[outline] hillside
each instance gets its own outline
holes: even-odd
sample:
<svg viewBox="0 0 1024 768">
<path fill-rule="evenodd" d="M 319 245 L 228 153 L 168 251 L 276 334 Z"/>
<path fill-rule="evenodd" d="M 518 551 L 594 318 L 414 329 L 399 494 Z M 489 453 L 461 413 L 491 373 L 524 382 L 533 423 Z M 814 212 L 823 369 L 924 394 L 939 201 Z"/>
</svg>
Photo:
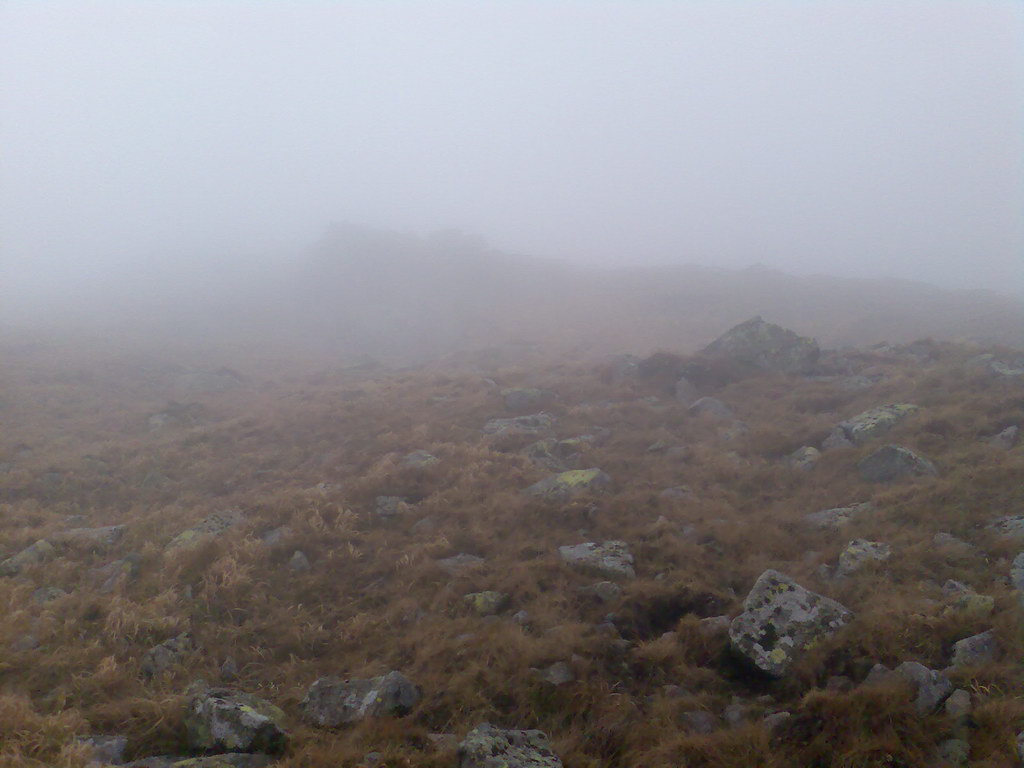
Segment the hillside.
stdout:
<svg viewBox="0 0 1024 768">
<path fill-rule="evenodd" d="M 522 366 L 478 355 L 471 370 L 439 361 L 419 367 L 285 367 L 267 359 L 227 370 L 219 357 L 152 347 L 143 352 L 7 335 L 0 374 L 0 600 L 0 764 L 76 768 L 102 756 L 140 766 L 589 766 L 1003 766 L 1015 764 L 1024 718 L 1021 597 L 1024 586 L 1024 454 L 1013 427 L 1024 422 L 1020 353 L 937 341 L 826 352 L 762 323 L 748 323 L 701 357 L 574 357 Z M 477 729 L 483 723 L 545 735 Z M 180 762 L 191 755 L 253 753 Z"/>
</svg>

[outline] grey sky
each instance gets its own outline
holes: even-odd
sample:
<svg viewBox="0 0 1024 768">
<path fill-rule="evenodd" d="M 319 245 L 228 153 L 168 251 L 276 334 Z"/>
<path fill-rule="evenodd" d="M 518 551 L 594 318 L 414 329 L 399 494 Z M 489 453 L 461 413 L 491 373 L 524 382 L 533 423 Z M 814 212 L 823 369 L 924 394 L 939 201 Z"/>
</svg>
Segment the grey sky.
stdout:
<svg viewBox="0 0 1024 768">
<path fill-rule="evenodd" d="M 479 233 L 500 249 L 606 264 L 681 261 L 737 266 L 761 262 L 800 272 L 911 277 L 936 283 L 1024 293 L 1024 4 L 1016 2 L 839 2 L 364 2 L 8 2 L 0 5 L 0 41 L 3 263 L 8 276 L 51 277 L 147 268 L 160 259 L 202 259 L 215 252 L 295 252 L 317 238 L 331 220 L 354 220 L 413 232 L 455 227 Z"/>
</svg>

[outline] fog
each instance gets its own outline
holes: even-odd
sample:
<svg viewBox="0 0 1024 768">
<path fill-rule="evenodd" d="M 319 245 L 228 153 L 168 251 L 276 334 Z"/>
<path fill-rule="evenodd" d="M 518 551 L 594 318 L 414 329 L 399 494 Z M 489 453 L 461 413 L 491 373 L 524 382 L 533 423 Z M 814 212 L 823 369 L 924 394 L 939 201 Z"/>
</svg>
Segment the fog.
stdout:
<svg viewBox="0 0 1024 768">
<path fill-rule="evenodd" d="M 484 241 L 494 250 L 592 265 L 698 264 L 733 269 L 757 263 L 797 274 L 898 278 L 1024 295 L 1024 99 L 1023 6 L 1016 2 L 565 2 L 467 3 L 9 2 L 0 6 L 2 302 L 46 315 L 62 301 L 98 295 L 111 283 L 149 297 L 162 285 L 169 303 L 215 281 L 244 283 L 270 264 L 304 262 L 334 221 L 418 235 L 456 228 Z"/>
</svg>

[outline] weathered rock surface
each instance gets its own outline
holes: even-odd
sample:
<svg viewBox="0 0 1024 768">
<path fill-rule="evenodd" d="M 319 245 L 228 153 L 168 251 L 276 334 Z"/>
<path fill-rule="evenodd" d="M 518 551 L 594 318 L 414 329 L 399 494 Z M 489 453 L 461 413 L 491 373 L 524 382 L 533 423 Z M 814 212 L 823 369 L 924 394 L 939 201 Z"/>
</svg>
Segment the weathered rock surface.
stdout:
<svg viewBox="0 0 1024 768">
<path fill-rule="evenodd" d="M 717 419 L 729 419 L 733 418 L 733 412 L 725 403 L 718 399 L 713 397 L 701 397 L 689 406 L 688 411 L 691 415 L 698 416 L 706 416 Z"/>
<path fill-rule="evenodd" d="M 68 593 L 61 588 L 49 586 L 51 587 L 42 587 L 34 591 L 32 595 L 32 601 L 40 605 L 43 605 L 66 596 Z"/>
<path fill-rule="evenodd" d="M 524 492 L 529 495 L 552 501 L 564 501 L 579 495 L 590 493 L 598 493 L 606 491 L 611 484 L 611 478 L 599 468 L 587 468 L 589 469 L 570 470 L 550 476 L 528 487 Z"/>
<path fill-rule="evenodd" d="M 758 316 L 732 328 L 709 345 L 703 351 L 704 355 L 724 358 L 760 369 L 790 373 L 801 373 L 810 371 L 820 355 L 820 350 L 815 339 L 802 337 L 791 331 L 765 321 Z"/>
<path fill-rule="evenodd" d="M 816 448 L 809 446 L 803 446 L 786 457 L 786 464 L 792 468 L 801 471 L 808 471 L 814 468 L 821 456 L 820 452 Z"/>
<path fill-rule="evenodd" d="M 837 575 L 841 577 L 850 576 L 865 565 L 872 562 L 883 562 L 889 559 L 891 555 L 891 548 L 887 543 L 857 539 L 850 542 L 839 556 Z"/>
<path fill-rule="evenodd" d="M 384 675 L 368 679 L 341 679 L 333 677 L 323 677 L 315 681 L 300 704 L 303 719 L 312 724 L 323 727 L 334 727 L 359 721 L 367 717 L 390 716 L 401 716 L 406 714 L 421 700 L 421 691 L 407 678 L 395 670 Z"/>
<path fill-rule="evenodd" d="M 76 528 L 56 533 L 51 538 L 54 542 L 74 547 L 100 549 L 112 546 L 120 540 L 127 528 L 123 525 L 114 525 L 91 528 Z"/>
<path fill-rule="evenodd" d="M 576 545 L 560 546 L 558 551 L 562 561 L 574 568 L 608 578 L 635 578 L 634 559 L 625 541 L 606 541 L 601 543 L 589 542 Z"/>
<path fill-rule="evenodd" d="M 106 735 L 96 735 L 80 738 L 78 742 L 86 747 L 88 755 L 86 759 L 88 765 L 100 766 L 113 765 L 121 765 L 124 761 L 124 753 L 127 747 L 128 739 L 122 736 Z"/>
<path fill-rule="evenodd" d="M 133 553 L 95 569 L 89 571 L 89 577 L 101 594 L 109 594 L 122 587 L 136 578 L 140 570 L 141 556 Z"/>
<path fill-rule="evenodd" d="M 27 568 L 41 564 L 51 559 L 56 553 L 54 548 L 48 541 L 40 539 L 11 557 L 0 562 L 0 576 L 13 576 Z"/>
<path fill-rule="evenodd" d="M 451 575 L 457 575 L 479 567 L 483 565 L 484 559 L 480 557 L 464 553 L 461 553 L 457 555 L 436 561 L 440 567 Z"/>
<path fill-rule="evenodd" d="M 166 549 L 191 548 L 209 539 L 218 537 L 245 520 L 243 513 L 239 510 L 231 509 L 211 514 L 194 526 L 185 530 L 169 542 Z"/>
<path fill-rule="evenodd" d="M 489 590 L 465 595 L 463 599 L 475 613 L 481 616 L 491 616 L 499 613 L 506 608 L 509 603 L 509 595 L 504 593 Z"/>
<path fill-rule="evenodd" d="M 438 458 L 425 450 L 416 450 L 404 455 L 400 462 L 403 467 L 417 469 L 421 469 L 436 465 L 441 461 Z"/>
<path fill-rule="evenodd" d="M 227 688 L 212 688 L 201 681 L 190 687 L 184 722 L 189 747 L 198 751 L 215 752 L 259 752 L 269 754 L 279 753 L 286 747 L 289 737 L 284 727 L 285 717 L 283 712 L 271 703 L 250 694 Z"/>
<path fill-rule="evenodd" d="M 886 483 L 915 477 L 938 476 L 938 470 L 932 462 L 907 448 L 895 445 L 887 445 L 858 462 L 858 469 L 862 478 L 868 482 Z"/>
<path fill-rule="evenodd" d="M 122 768 L 265 768 L 275 762 L 275 758 L 268 755 L 261 754 L 232 752 L 214 755 L 196 757 L 174 756 L 159 756 L 144 758 L 124 764 Z"/>
<path fill-rule="evenodd" d="M 951 663 L 955 667 L 968 667 L 988 663 L 994 660 L 998 650 L 998 646 L 993 630 L 988 631 L 968 637 L 954 643 Z"/>
<path fill-rule="evenodd" d="M 822 529 L 829 528 L 836 528 L 846 525 L 856 516 L 874 510 L 874 505 L 869 502 L 864 502 L 845 507 L 833 508 L 807 514 L 803 516 L 804 523 L 810 527 Z"/>
<path fill-rule="evenodd" d="M 186 632 L 152 647 L 144 656 L 140 667 L 142 675 L 146 678 L 155 677 L 179 663 L 190 653 L 194 650 L 196 646 L 190 633 Z"/>
<path fill-rule="evenodd" d="M 1024 538 L 1024 515 L 1010 515 L 998 519 L 989 524 L 986 528 L 993 533 L 1003 538 Z"/>
<path fill-rule="evenodd" d="M 729 636 L 733 649 L 767 674 L 776 677 L 782 677 L 808 648 L 831 636 L 852 619 L 853 613 L 837 602 L 806 589 L 787 576 L 773 570 L 767 570 L 759 577 L 744 602 L 744 611 L 731 622 Z"/>
<path fill-rule="evenodd" d="M 302 551 L 296 550 L 289 560 L 288 565 L 289 569 L 295 572 L 302 572 L 309 571 L 311 567 L 310 562 L 307 557 Z"/>
<path fill-rule="evenodd" d="M 1002 450 L 1008 450 L 1012 449 L 1018 440 L 1019 428 L 1016 424 L 1004 429 L 997 434 L 988 439 L 989 445 Z"/>
<path fill-rule="evenodd" d="M 863 444 L 885 433 L 901 421 L 918 410 L 916 405 L 905 403 L 892 403 L 872 408 L 840 423 L 836 428 L 841 430 L 847 439 L 857 445 Z"/>
<path fill-rule="evenodd" d="M 374 514 L 381 520 L 388 521 L 399 518 L 407 514 L 412 508 L 405 498 L 394 496 L 378 496 L 375 500 Z"/>
<path fill-rule="evenodd" d="M 895 674 L 911 683 L 916 691 L 915 706 L 918 712 L 923 715 L 933 713 L 941 707 L 954 690 L 952 682 L 942 673 L 928 668 L 918 662 L 904 662 L 895 668 Z"/>
<path fill-rule="evenodd" d="M 562 762 L 552 750 L 547 735 L 538 730 L 515 730 L 498 728 L 488 723 L 483 723 L 468 733 L 458 748 L 458 768 L 562 768 Z"/>
<path fill-rule="evenodd" d="M 540 413 L 509 418 L 498 418 L 488 421 L 483 428 L 484 433 L 496 436 L 531 435 L 544 435 L 553 429 L 555 421 L 550 414 Z"/>
</svg>

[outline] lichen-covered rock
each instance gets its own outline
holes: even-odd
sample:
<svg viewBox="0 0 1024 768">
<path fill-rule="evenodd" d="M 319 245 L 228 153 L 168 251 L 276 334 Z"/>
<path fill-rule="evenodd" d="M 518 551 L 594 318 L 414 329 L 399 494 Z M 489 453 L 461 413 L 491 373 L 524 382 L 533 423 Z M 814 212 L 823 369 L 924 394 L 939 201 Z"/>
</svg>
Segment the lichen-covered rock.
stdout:
<svg viewBox="0 0 1024 768">
<path fill-rule="evenodd" d="M 955 667 L 968 667 L 988 663 L 994 660 L 999 648 L 993 630 L 988 631 L 968 637 L 954 643 L 951 664 Z"/>
<path fill-rule="evenodd" d="M 415 450 L 405 455 L 401 460 L 401 465 L 406 468 L 421 469 L 436 465 L 441 461 L 438 458 L 425 450 Z"/>
<path fill-rule="evenodd" d="M 918 410 L 916 405 L 905 403 L 893 403 L 872 408 L 840 423 L 838 427 L 851 442 L 857 445 L 863 444 L 885 433 L 901 421 Z"/>
<path fill-rule="evenodd" d="M 0 563 L 0 576 L 13 576 L 27 568 L 41 564 L 51 559 L 55 554 L 55 548 L 47 541 L 41 539 Z"/>
<path fill-rule="evenodd" d="M 79 738 L 77 742 L 85 747 L 87 755 L 86 760 L 87 765 L 96 766 L 120 765 L 124 762 L 123 758 L 127 745 L 128 739 L 122 736 L 106 735 L 96 735 Z"/>
<path fill-rule="evenodd" d="M 488 421 L 483 428 L 485 434 L 501 437 L 519 435 L 543 435 L 549 433 L 554 428 L 555 419 L 549 414 L 541 412 L 536 414 L 526 415 L 510 418 L 498 418 Z"/>
<path fill-rule="evenodd" d="M 484 561 L 481 557 L 464 553 L 461 553 L 451 557 L 438 560 L 437 563 L 440 567 L 451 575 L 458 575 L 470 570 L 476 569 L 483 565 Z"/>
<path fill-rule="evenodd" d="M 285 714 L 274 705 L 253 695 L 232 689 L 210 687 L 201 681 L 190 687 L 184 722 L 189 747 L 198 751 L 215 752 L 258 752 L 270 754 L 280 753 L 286 747 L 289 737 L 284 727 Z"/>
<path fill-rule="evenodd" d="M 891 555 L 891 549 L 889 544 L 861 539 L 857 539 L 850 542 L 840 555 L 838 562 L 837 575 L 843 577 L 850 576 L 866 564 L 872 562 L 883 562 L 889 559 Z"/>
<path fill-rule="evenodd" d="M 465 595 L 463 599 L 477 615 L 484 616 L 491 616 L 500 613 L 509 604 L 509 595 L 507 594 L 495 591 L 483 591 Z"/>
<path fill-rule="evenodd" d="M 341 679 L 333 677 L 323 677 L 315 681 L 300 704 L 303 719 L 312 724 L 323 727 L 334 727 L 359 721 L 367 717 L 388 716 L 401 716 L 407 714 L 421 699 L 420 689 L 398 671 L 391 671 L 384 675 L 368 679 Z"/>
<path fill-rule="evenodd" d="M 957 595 L 947 609 L 948 613 L 958 613 L 978 618 L 984 618 L 993 612 L 995 604 L 994 597 L 987 595 L 978 594 L 973 591 Z"/>
<path fill-rule="evenodd" d="M 89 578 L 101 594 L 109 594 L 122 587 L 136 578 L 140 570 L 141 556 L 133 553 L 89 571 Z"/>
<path fill-rule="evenodd" d="M 591 435 L 582 435 L 577 437 L 558 440 L 551 438 L 538 441 L 528 446 L 525 451 L 528 458 L 536 465 L 555 471 L 561 471 L 578 466 L 582 458 L 583 451 L 595 443 L 597 439 Z"/>
<path fill-rule="evenodd" d="M 179 534 L 167 544 L 166 550 L 170 551 L 181 548 L 187 549 L 194 547 L 207 540 L 220 536 L 243 521 L 245 515 L 239 510 L 232 509 L 213 513 L 195 525 Z"/>
<path fill-rule="evenodd" d="M 808 471 L 814 468 L 821 456 L 820 452 L 816 448 L 809 446 L 803 446 L 795 451 L 786 458 L 786 464 L 792 468 L 801 471 Z"/>
<path fill-rule="evenodd" d="M 987 530 L 1002 538 L 1024 538 L 1024 515 L 1010 515 L 998 519 L 986 526 Z"/>
<path fill-rule="evenodd" d="M 932 462 L 907 448 L 895 445 L 886 445 L 859 462 L 858 469 L 862 478 L 867 481 L 880 483 L 891 482 L 908 478 L 938 475 L 938 470 Z"/>
<path fill-rule="evenodd" d="M 725 403 L 718 399 L 713 397 L 701 397 L 689 406 L 688 411 L 691 415 L 698 416 L 706 416 L 716 419 L 729 419 L 733 418 L 733 412 Z"/>
<path fill-rule="evenodd" d="M 140 667 L 142 675 L 146 678 L 155 677 L 179 663 L 190 653 L 194 650 L 196 646 L 190 633 L 186 632 L 152 647 L 144 656 Z"/>
<path fill-rule="evenodd" d="M 552 475 L 524 489 L 526 494 L 552 501 L 564 501 L 579 495 L 589 493 L 598 493 L 606 491 L 611 483 L 611 478 L 599 468 L 587 468 L 589 469 L 570 470 Z"/>
<path fill-rule="evenodd" d="M 458 748 L 458 768 L 562 768 L 562 760 L 552 751 L 547 735 L 538 730 L 521 730 L 501 729 L 485 722 L 468 733 Z"/>
<path fill-rule="evenodd" d="M 114 525 L 91 528 L 76 528 L 56 533 L 51 537 L 55 542 L 73 547 L 101 549 L 112 546 L 118 542 L 127 528 L 123 525 Z"/>
<path fill-rule="evenodd" d="M 703 351 L 704 355 L 724 358 L 760 369 L 792 373 L 808 372 L 820 356 L 820 350 L 815 339 L 802 337 L 791 331 L 765 321 L 758 316 L 732 328 L 709 345 Z"/>
<path fill-rule="evenodd" d="M 988 439 L 988 444 L 996 448 L 1003 450 L 1009 450 L 1013 448 L 1017 441 L 1020 428 L 1016 425 L 1011 425 Z"/>
<path fill-rule="evenodd" d="M 810 527 L 819 529 L 836 528 L 846 525 L 856 516 L 873 510 L 874 506 L 869 502 L 863 502 L 845 507 L 833 508 L 807 514 L 803 516 L 804 523 Z"/>
<path fill-rule="evenodd" d="M 556 400 L 556 395 L 548 390 L 532 387 L 523 387 L 521 388 L 505 388 L 501 392 L 506 410 L 513 413 L 521 413 L 548 406 Z"/>
<path fill-rule="evenodd" d="M 601 543 L 589 542 L 576 545 L 560 546 L 558 550 L 561 558 L 566 564 L 583 571 L 610 578 L 635 578 L 634 559 L 625 541 L 606 541 Z"/>
<path fill-rule="evenodd" d="M 853 447 L 854 443 L 848 438 L 844 430 L 839 427 L 835 427 L 823 441 L 821 445 L 821 452 L 842 448 L 848 448 Z"/>
<path fill-rule="evenodd" d="M 781 677 L 809 648 L 831 636 L 852 619 L 853 613 L 837 602 L 806 589 L 787 576 L 773 570 L 767 570 L 759 577 L 744 602 L 744 611 L 731 622 L 729 636 L 733 649 L 754 664 L 757 668 L 774 677 Z"/>
<path fill-rule="evenodd" d="M 941 707 L 954 690 L 952 682 L 942 673 L 928 668 L 918 662 L 905 662 L 896 667 L 895 674 L 912 684 L 916 691 L 915 706 L 918 712 L 923 715 L 931 714 Z"/>
</svg>

